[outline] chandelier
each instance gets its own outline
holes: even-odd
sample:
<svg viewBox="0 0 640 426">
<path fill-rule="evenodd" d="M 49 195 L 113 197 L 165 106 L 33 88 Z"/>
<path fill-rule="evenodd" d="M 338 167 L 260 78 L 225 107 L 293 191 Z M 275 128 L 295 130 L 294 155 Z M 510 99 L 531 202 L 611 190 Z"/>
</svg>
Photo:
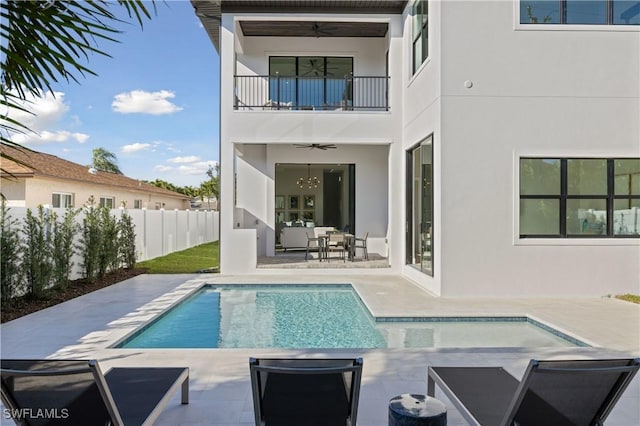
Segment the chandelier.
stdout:
<svg viewBox="0 0 640 426">
<path fill-rule="evenodd" d="M 312 177 L 310 173 L 310 164 L 308 164 L 308 170 L 307 177 L 301 176 L 303 177 L 298 178 L 297 182 L 296 182 L 300 189 L 306 188 L 311 189 L 316 188 L 319 186 L 320 182 L 318 178 L 319 177 L 314 176 Z"/>
</svg>

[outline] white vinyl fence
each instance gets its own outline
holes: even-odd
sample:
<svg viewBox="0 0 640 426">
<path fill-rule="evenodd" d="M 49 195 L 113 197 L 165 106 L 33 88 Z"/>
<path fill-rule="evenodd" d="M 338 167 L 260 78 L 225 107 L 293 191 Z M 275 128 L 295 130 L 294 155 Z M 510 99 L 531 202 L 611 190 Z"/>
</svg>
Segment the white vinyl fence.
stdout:
<svg viewBox="0 0 640 426">
<path fill-rule="evenodd" d="M 134 224 L 136 237 L 136 262 L 144 261 L 202 244 L 219 240 L 219 215 L 218 211 L 192 210 L 161 210 L 129 209 L 128 213 L 132 218 Z M 21 231 L 26 217 L 27 207 L 10 207 L 8 213 L 10 217 L 18 220 L 18 227 Z M 71 279 L 75 279 L 81 276 L 80 266 L 83 261 L 77 253 L 73 259 L 74 267 Z M 60 220 L 64 217 L 66 209 L 62 208 L 45 208 L 45 211 L 54 211 Z M 117 218 L 122 214 L 123 209 L 112 209 L 111 214 Z M 76 218 L 76 222 L 81 226 L 84 212 L 80 212 Z M 32 214 L 38 215 L 38 208 L 32 208 Z M 80 231 L 76 237 L 76 245 L 80 240 Z"/>
</svg>

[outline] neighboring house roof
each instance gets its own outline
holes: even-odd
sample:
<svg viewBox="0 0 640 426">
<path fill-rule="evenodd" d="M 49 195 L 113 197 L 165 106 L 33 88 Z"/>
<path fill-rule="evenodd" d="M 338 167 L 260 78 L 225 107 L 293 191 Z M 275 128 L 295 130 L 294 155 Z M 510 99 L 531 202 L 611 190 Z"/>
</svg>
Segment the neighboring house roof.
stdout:
<svg viewBox="0 0 640 426">
<path fill-rule="evenodd" d="M 68 161 L 52 155 L 26 149 L 19 149 L 0 143 L 0 152 L 2 152 L 2 160 L 0 169 L 0 177 L 8 178 L 12 175 L 16 177 L 45 177 L 68 180 L 146 192 L 169 197 L 188 199 L 190 198 L 183 194 L 154 186 L 150 184 L 118 174 L 102 171 L 89 172 L 89 167 Z M 6 157 L 13 158 L 19 162 L 13 161 Z"/>
</svg>

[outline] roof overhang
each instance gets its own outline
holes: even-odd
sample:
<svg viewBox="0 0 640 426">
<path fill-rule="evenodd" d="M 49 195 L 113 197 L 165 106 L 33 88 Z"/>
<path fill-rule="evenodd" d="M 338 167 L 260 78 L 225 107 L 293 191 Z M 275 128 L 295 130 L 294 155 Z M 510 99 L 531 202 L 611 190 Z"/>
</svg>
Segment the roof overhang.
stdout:
<svg viewBox="0 0 640 426">
<path fill-rule="evenodd" d="M 300 13 L 345 14 L 402 14 L 408 2 L 403 0 L 260 0 L 191 0 L 196 14 L 202 23 L 217 50 L 219 50 L 219 32 L 222 13 L 279 13 L 283 14 Z M 385 37 L 389 25 L 381 23 L 287 21 L 244 21 L 239 24 L 245 36 L 327 37 Z"/>
<path fill-rule="evenodd" d="M 221 15 L 221 0 L 191 0 L 196 15 L 200 20 L 216 49 L 219 51 L 219 35 Z"/>
<path fill-rule="evenodd" d="M 339 13 L 346 13 L 355 14 L 359 13 L 398 14 L 402 13 L 408 1 L 392 0 L 277 0 L 273 1 L 269 0 L 221 0 L 223 13 L 242 13 L 246 12 L 273 13 L 326 13 L 330 14 Z"/>
</svg>

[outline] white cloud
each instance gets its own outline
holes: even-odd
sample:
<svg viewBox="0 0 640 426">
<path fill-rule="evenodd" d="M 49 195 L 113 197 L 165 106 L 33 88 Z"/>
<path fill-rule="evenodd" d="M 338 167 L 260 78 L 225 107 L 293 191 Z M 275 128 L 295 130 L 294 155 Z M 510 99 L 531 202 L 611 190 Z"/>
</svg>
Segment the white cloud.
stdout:
<svg viewBox="0 0 640 426">
<path fill-rule="evenodd" d="M 153 170 L 159 172 L 168 172 L 174 170 L 174 168 L 170 166 L 161 165 L 157 165 L 155 166 L 154 166 Z"/>
<path fill-rule="evenodd" d="M 154 146 L 155 147 L 160 149 L 161 148 L 167 151 L 167 152 L 176 153 L 176 154 L 181 152 L 181 150 L 175 147 L 173 143 L 160 140 L 153 142 Z M 162 154 L 165 155 L 164 151 Z"/>
<path fill-rule="evenodd" d="M 148 150 L 151 148 L 151 144 L 147 143 L 133 143 L 135 144 L 126 145 L 121 147 L 121 151 L 124 153 L 131 153 Z"/>
<path fill-rule="evenodd" d="M 89 135 L 81 133 L 72 133 L 68 131 L 48 131 L 46 130 L 39 133 L 33 133 L 17 134 L 12 137 L 12 141 L 22 145 L 42 145 L 50 143 L 63 143 L 74 139 L 77 143 L 83 144 L 89 139 Z"/>
<path fill-rule="evenodd" d="M 67 130 L 49 130 L 55 128 L 68 111 L 69 107 L 64 101 L 64 92 L 55 92 L 47 91 L 38 96 L 34 96 L 31 94 L 27 94 L 24 101 L 15 101 L 18 105 L 26 109 L 28 112 L 15 109 L 9 109 L 8 116 L 29 128 L 33 132 L 21 133 L 10 135 L 11 140 L 17 143 L 25 145 L 41 145 L 49 143 L 62 143 L 75 140 L 78 143 L 84 143 L 89 139 L 89 135 L 77 132 L 71 132 Z M 75 126 L 81 122 L 77 116 L 73 116 L 72 121 Z"/>
<path fill-rule="evenodd" d="M 218 161 L 214 160 L 209 160 L 205 161 L 201 161 L 195 164 L 199 167 L 203 167 L 206 169 L 208 169 L 210 167 L 216 168 L 215 167 L 218 163 Z"/>
<path fill-rule="evenodd" d="M 175 157 L 167 160 L 168 162 L 173 163 L 183 164 L 186 163 L 193 163 L 198 161 L 201 159 L 197 156 L 186 156 L 184 157 Z"/>
<path fill-rule="evenodd" d="M 175 94 L 171 91 L 163 90 L 155 92 L 148 92 L 140 90 L 134 90 L 134 91 L 117 94 L 112 103 L 112 110 L 118 112 L 126 114 L 131 113 L 140 113 L 156 115 L 169 114 L 177 112 L 183 109 L 168 100 L 174 98 Z"/>
<path fill-rule="evenodd" d="M 182 174 L 189 175 L 203 175 L 203 180 L 206 179 L 206 173 L 210 167 L 214 167 L 218 162 L 211 160 L 209 161 L 199 161 L 193 162 L 189 164 L 179 166 L 177 170 Z"/>
<path fill-rule="evenodd" d="M 203 175 L 203 178 L 206 173 L 207 168 L 203 169 L 193 166 L 181 166 L 177 169 L 181 174 L 190 175 Z"/>
<path fill-rule="evenodd" d="M 86 142 L 89 138 L 90 136 L 86 134 L 80 133 L 73 133 L 72 135 L 76 140 L 78 143 L 82 144 Z"/>
<path fill-rule="evenodd" d="M 158 165 L 154 166 L 153 171 L 160 173 L 170 173 L 175 181 L 177 177 L 181 175 L 184 176 L 200 176 L 202 181 L 208 180 L 206 173 L 210 167 L 215 167 L 218 161 L 212 160 L 200 160 L 200 158 L 196 156 L 190 156 L 186 157 L 178 157 L 166 160 L 178 166 L 164 165 Z M 170 177 L 165 178 L 170 180 Z"/>
<path fill-rule="evenodd" d="M 36 97 L 31 94 L 27 94 L 24 101 L 14 100 L 19 106 L 27 110 L 9 109 L 8 114 L 9 117 L 23 124 L 35 132 L 39 132 L 55 125 L 64 115 L 68 111 L 68 107 L 64 102 L 64 93 L 46 91 L 42 96 Z"/>
</svg>

